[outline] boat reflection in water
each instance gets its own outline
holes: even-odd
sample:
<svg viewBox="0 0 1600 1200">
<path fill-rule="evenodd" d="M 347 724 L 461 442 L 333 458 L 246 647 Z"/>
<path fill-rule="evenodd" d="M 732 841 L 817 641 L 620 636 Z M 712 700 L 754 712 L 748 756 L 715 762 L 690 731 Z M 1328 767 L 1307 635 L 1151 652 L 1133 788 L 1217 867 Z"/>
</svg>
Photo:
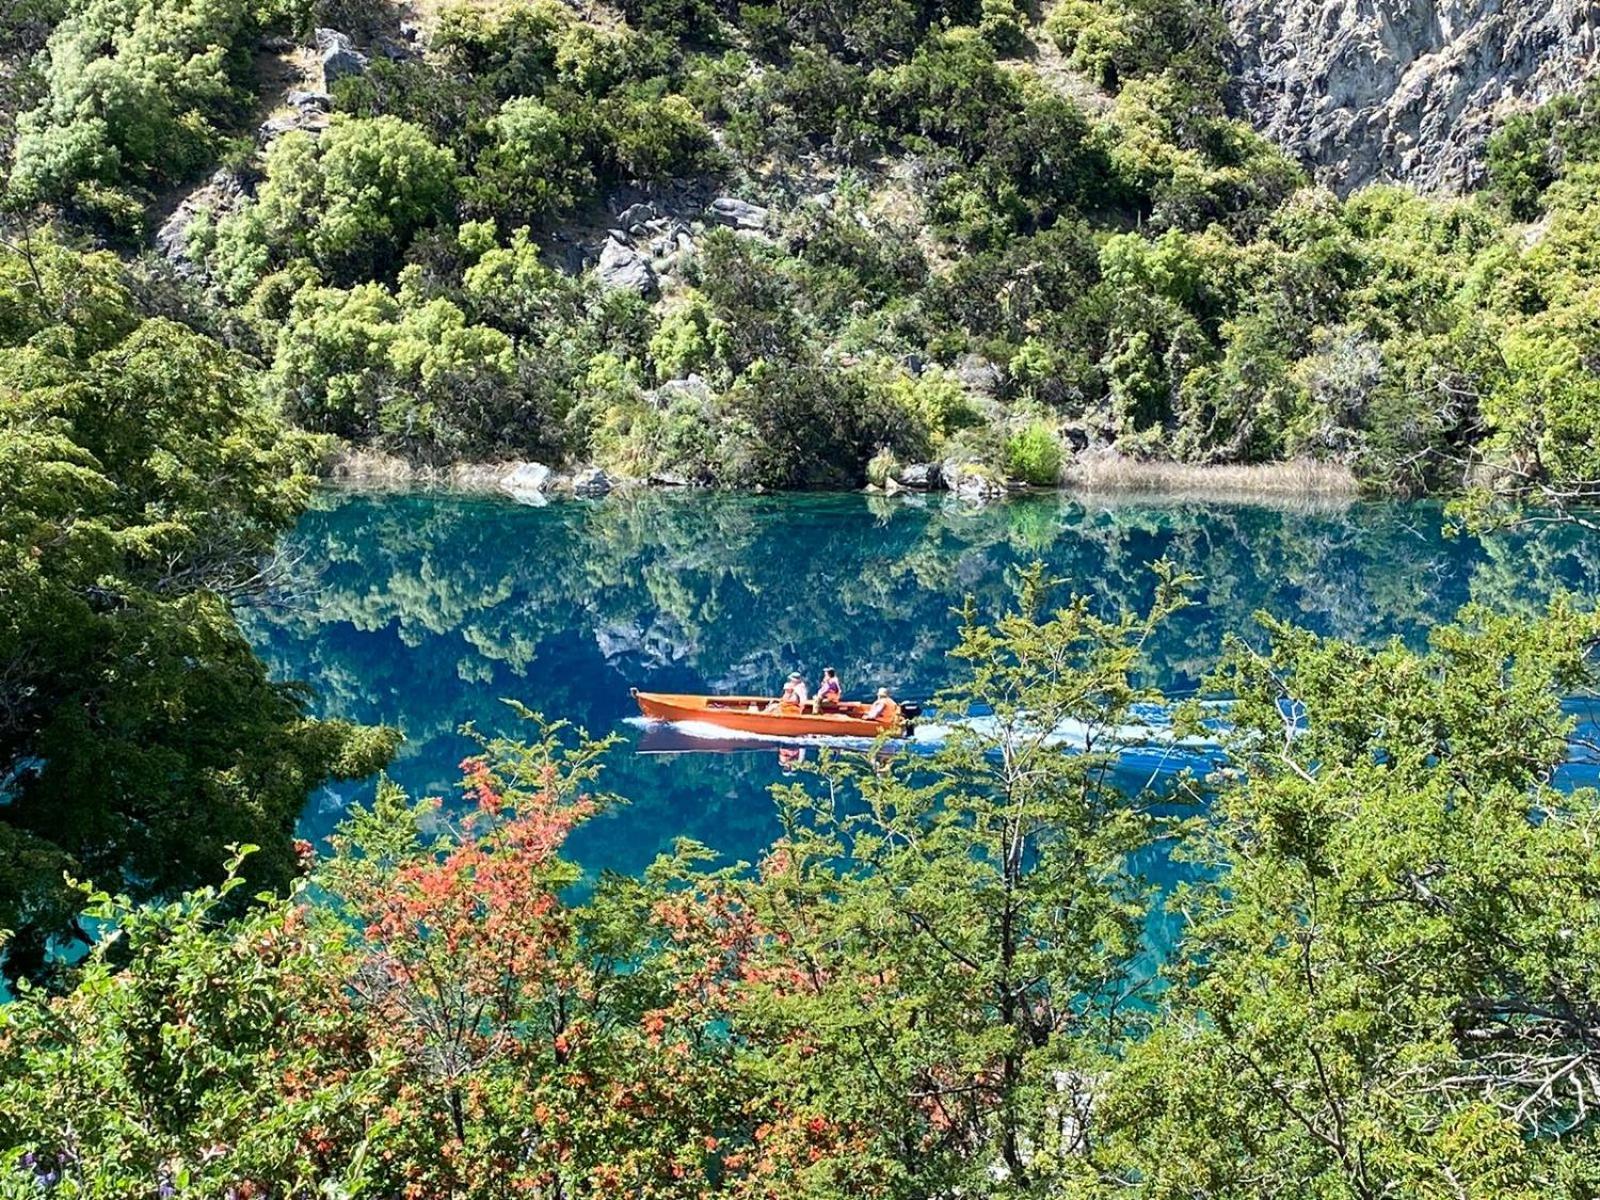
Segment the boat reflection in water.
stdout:
<svg viewBox="0 0 1600 1200">
<path fill-rule="evenodd" d="M 826 748 L 846 752 L 871 752 L 877 743 L 871 739 L 848 737 L 776 737 L 723 730 L 713 726 L 691 722 L 671 723 L 634 718 L 625 722 L 641 730 L 635 749 L 640 754 L 663 755 L 692 753 L 703 754 L 779 753 L 779 762 L 798 763 L 806 761 L 807 750 Z M 914 745 L 898 739 L 886 739 L 878 747 L 880 755 L 889 757 Z"/>
</svg>

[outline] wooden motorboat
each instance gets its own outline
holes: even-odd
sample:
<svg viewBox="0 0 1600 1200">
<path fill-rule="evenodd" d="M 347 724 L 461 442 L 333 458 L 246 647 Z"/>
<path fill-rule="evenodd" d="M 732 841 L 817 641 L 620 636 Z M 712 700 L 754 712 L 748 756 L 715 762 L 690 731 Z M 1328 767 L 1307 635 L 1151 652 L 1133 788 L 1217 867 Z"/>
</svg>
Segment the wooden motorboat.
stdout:
<svg viewBox="0 0 1600 1200">
<path fill-rule="evenodd" d="M 671 723 L 698 722 L 747 733 L 779 738 L 826 736 L 871 739 L 885 733 L 897 737 L 909 737 L 916 712 L 915 705 L 901 705 L 901 717 L 891 726 L 865 716 L 870 704 L 846 701 L 817 713 L 767 697 L 652 693 L 630 690 L 645 718 Z"/>
</svg>

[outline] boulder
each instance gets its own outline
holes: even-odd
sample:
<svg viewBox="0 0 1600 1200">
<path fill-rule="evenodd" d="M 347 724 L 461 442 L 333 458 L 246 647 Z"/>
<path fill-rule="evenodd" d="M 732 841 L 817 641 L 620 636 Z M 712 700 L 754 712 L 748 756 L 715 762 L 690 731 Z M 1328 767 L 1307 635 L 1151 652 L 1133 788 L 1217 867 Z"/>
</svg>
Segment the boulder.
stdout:
<svg viewBox="0 0 1600 1200">
<path fill-rule="evenodd" d="M 766 226 L 769 214 L 769 209 L 732 197 L 719 197 L 711 202 L 707 214 L 716 222 L 741 230 L 756 232 L 762 231 Z"/>
<path fill-rule="evenodd" d="M 303 130 L 314 133 L 320 130 L 309 125 L 305 111 L 301 110 L 289 115 L 270 118 L 262 123 L 258 128 L 257 139 L 261 146 L 265 147 L 286 133 Z"/>
<path fill-rule="evenodd" d="M 289 106 L 304 111 L 308 110 L 328 113 L 332 107 L 332 98 L 328 93 L 321 91 L 301 90 L 297 89 L 287 92 L 286 102 Z"/>
<path fill-rule="evenodd" d="M 661 214 L 654 204 L 647 202 L 633 204 L 622 210 L 617 217 L 617 223 L 624 228 L 629 228 L 659 219 Z"/>
<path fill-rule="evenodd" d="M 647 259 L 629 246 L 608 238 L 599 255 L 597 274 L 600 284 L 608 290 L 631 290 L 643 296 L 652 296 L 657 290 L 657 278 Z"/>
<path fill-rule="evenodd" d="M 595 497 L 604 496 L 613 490 L 614 484 L 608 475 L 601 468 L 589 468 L 577 473 L 573 479 L 572 488 L 575 495 Z"/>
<path fill-rule="evenodd" d="M 314 31 L 314 42 L 322 67 L 325 87 L 331 87 L 338 79 L 362 74 L 366 71 L 369 61 L 366 55 L 357 50 L 348 35 L 336 30 L 325 28 L 319 28 Z"/>
<path fill-rule="evenodd" d="M 553 483 L 553 473 L 550 467 L 536 462 L 522 462 L 514 465 L 501 476 L 498 485 L 500 490 L 520 502 L 534 504 L 546 503 L 546 493 Z"/>
<path fill-rule="evenodd" d="M 941 475 L 946 487 L 960 498 L 980 502 L 1006 495 L 1006 489 L 1003 483 L 984 468 L 975 463 L 949 461 L 941 465 Z"/>
<path fill-rule="evenodd" d="M 898 467 L 892 477 L 902 487 L 918 491 L 928 491 L 939 487 L 941 482 L 941 471 L 938 463 L 914 463 Z"/>
<path fill-rule="evenodd" d="M 970 354 L 963 357 L 955 366 L 954 373 L 959 382 L 970 392 L 989 397 L 997 396 L 1002 384 L 1002 376 L 998 366 L 977 354 Z"/>
</svg>

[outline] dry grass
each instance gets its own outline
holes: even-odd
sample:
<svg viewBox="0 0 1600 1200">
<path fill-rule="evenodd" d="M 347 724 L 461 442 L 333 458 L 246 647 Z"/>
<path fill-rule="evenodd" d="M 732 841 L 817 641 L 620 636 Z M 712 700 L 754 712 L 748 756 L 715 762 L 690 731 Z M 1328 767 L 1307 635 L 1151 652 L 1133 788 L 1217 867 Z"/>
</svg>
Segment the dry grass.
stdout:
<svg viewBox="0 0 1600 1200">
<path fill-rule="evenodd" d="M 1355 499 L 1359 484 L 1348 468 L 1338 464 L 1303 459 L 1271 464 L 1209 466 L 1163 462 L 1146 462 L 1113 455 L 1084 456 L 1068 466 L 1065 483 L 1072 490 L 1099 495 L 1143 495 L 1171 498 L 1217 499 L 1244 499 L 1319 504 L 1343 504 Z"/>
</svg>

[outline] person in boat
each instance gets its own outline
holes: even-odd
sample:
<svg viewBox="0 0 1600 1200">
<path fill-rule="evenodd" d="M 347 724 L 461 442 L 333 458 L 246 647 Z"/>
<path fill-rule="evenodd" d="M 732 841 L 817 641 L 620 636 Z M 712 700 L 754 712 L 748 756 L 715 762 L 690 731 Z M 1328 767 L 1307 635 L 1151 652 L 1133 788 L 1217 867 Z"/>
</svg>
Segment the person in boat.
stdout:
<svg viewBox="0 0 1600 1200">
<path fill-rule="evenodd" d="M 825 667 L 816 693 L 812 703 L 812 711 L 816 713 L 837 710 L 842 698 L 842 687 L 835 669 L 831 667 Z"/>
<path fill-rule="evenodd" d="M 866 719 L 875 721 L 888 728 L 897 728 L 901 721 L 901 713 L 900 708 L 887 687 L 880 687 L 875 700 L 864 714 Z"/>
<path fill-rule="evenodd" d="M 807 689 L 802 676 L 797 672 L 792 672 L 784 686 L 779 700 L 769 705 L 766 712 L 799 712 L 805 708 L 809 698 Z"/>
</svg>

